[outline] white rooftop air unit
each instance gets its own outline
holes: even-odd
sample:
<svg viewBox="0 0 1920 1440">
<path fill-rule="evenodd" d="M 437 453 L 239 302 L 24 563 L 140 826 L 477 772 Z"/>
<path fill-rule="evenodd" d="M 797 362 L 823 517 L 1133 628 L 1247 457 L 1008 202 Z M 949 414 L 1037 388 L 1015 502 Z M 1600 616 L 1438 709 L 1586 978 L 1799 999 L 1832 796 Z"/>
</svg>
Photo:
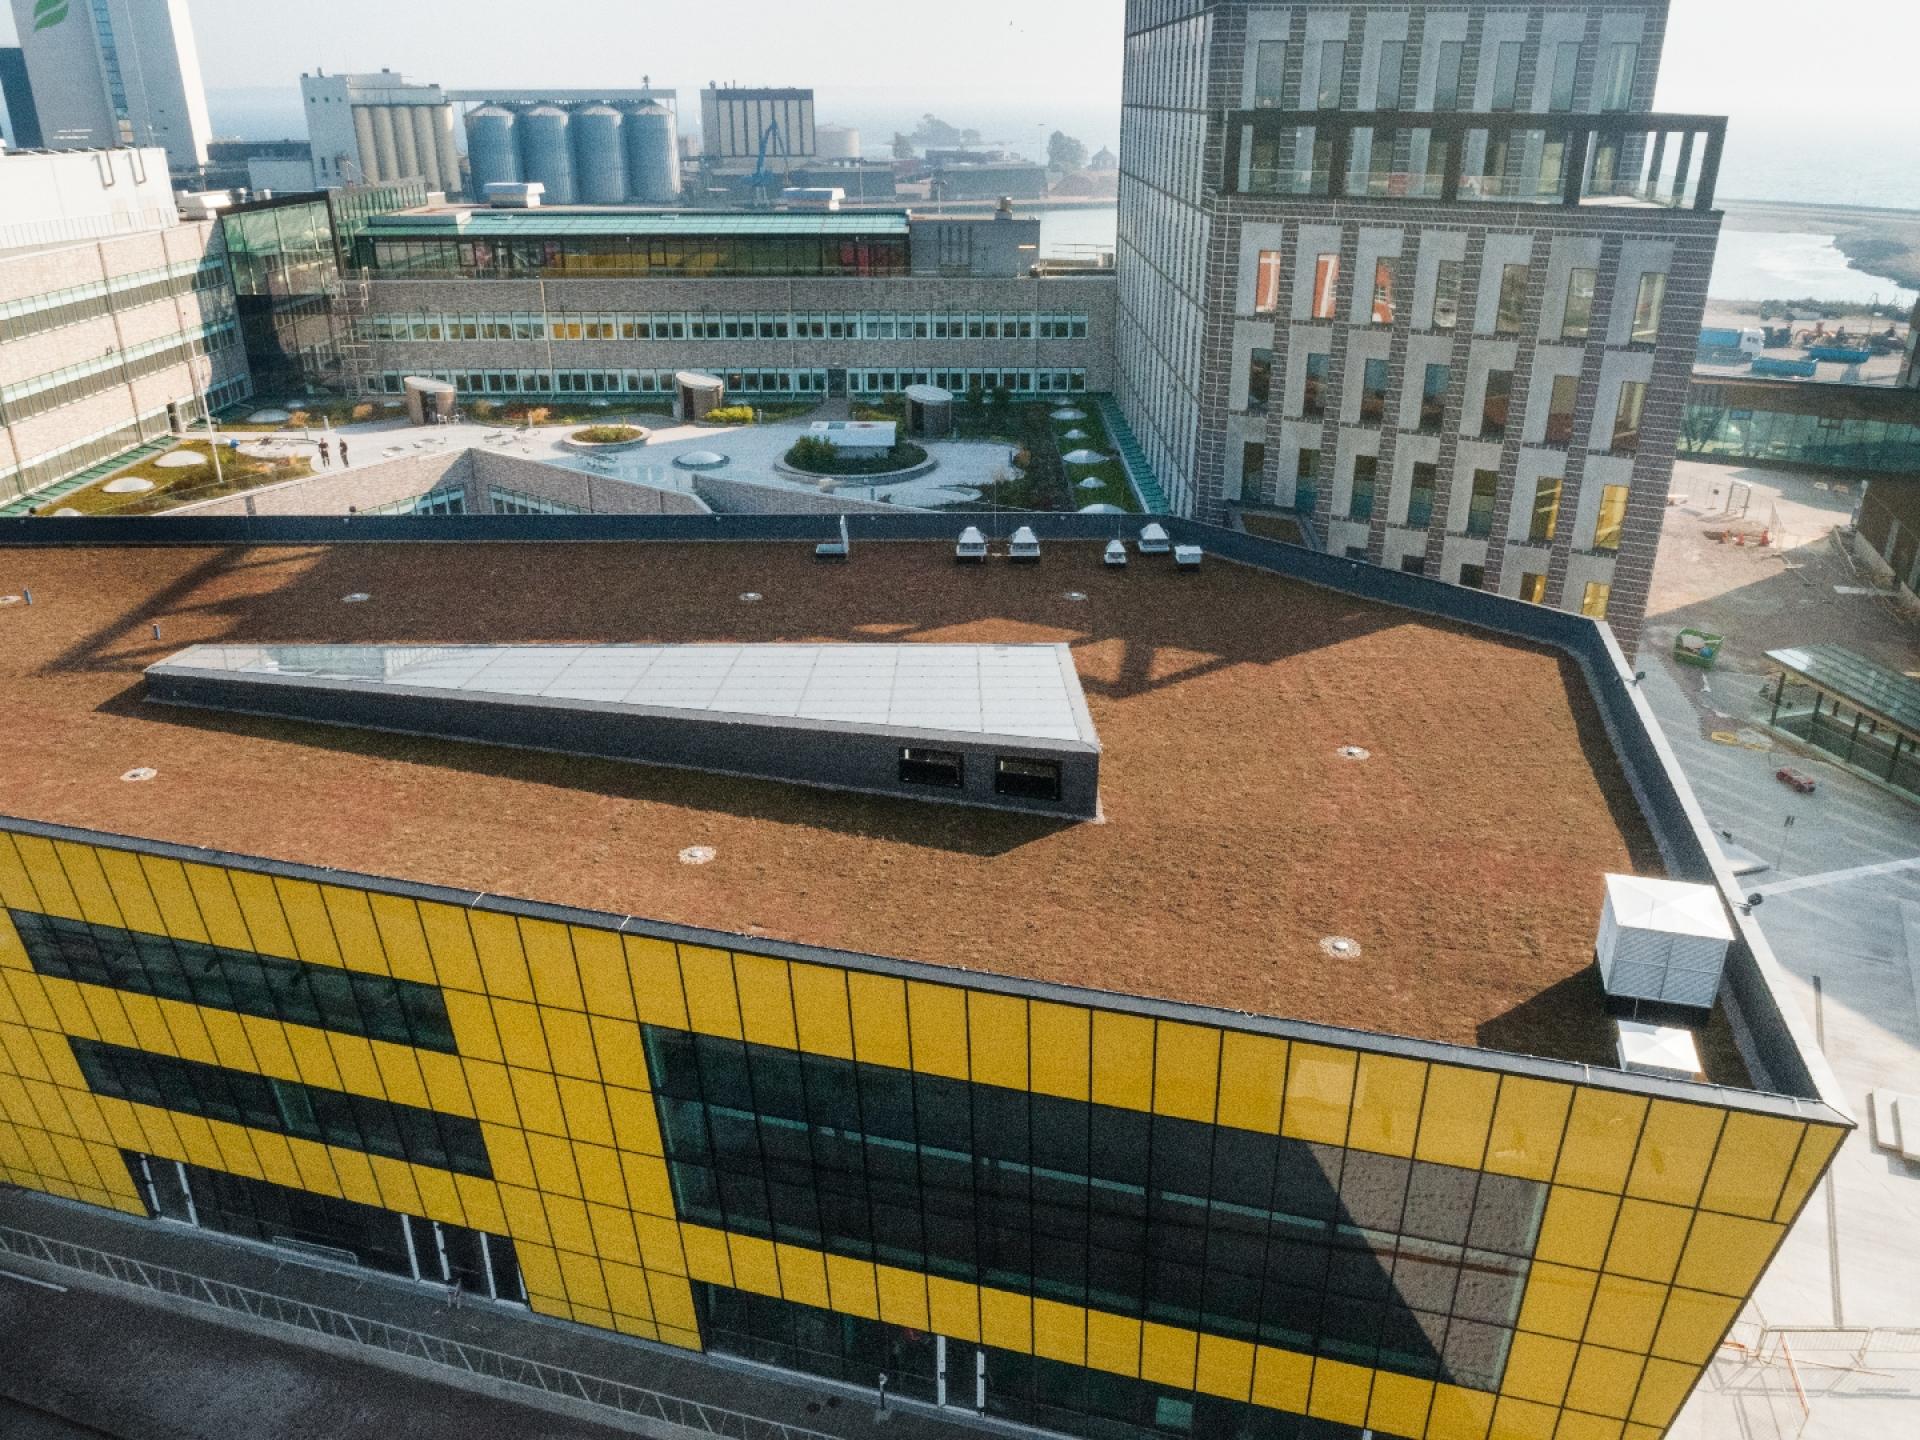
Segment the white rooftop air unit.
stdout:
<svg viewBox="0 0 1920 1440">
<path fill-rule="evenodd" d="M 1127 550 L 1124 542 L 1116 538 L 1107 544 L 1104 554 L 1104 563 L 1108 566 L 1117 568 L 1126 566 L 1128 562 Z"/>
<path fill-rule="evenodd" d="M 968 526 L 961 533 L 955 547 L 955 561 L 965 563 L 983 563 L 988 557 L 988 543 L 982 531 L 977 526 Z"/>
<path fill-rule="evenodd" d="M 1202 564 L 1203 550 L 1199 545 L 1183 544 L 1174 547 L 1173 554 L 1176 566 L 1182 570 L 1197 571 Z"/>
<path fill-rule="evenodd" d="M 1140 533 L 1139 549 L 1142 554 L 1168 554 L 1171 547 L 1168 531 L 1156 521 L 1143 527 Z"/>
<path fill-rule="evenodd" d="M 1603 986 L 1609 996 L 1707 1010 L 1714 1004 L 1733 932 L 1717 891 L 1713 886 L 1609 874 L 1596 949 Z"/>
<path fill-rule="evenodd" d="M 1684 1028 L 1659 1026 L 1639 1021 L 1622 1019 L 1617 1022 L 1616 1048 L 1621 1069 L 1631 1073 L 1688 1081 L 1699 1081 L 1705 1079 L 1694 1033 Z"/>
<path fill-rule="evenodd" d="M 1040 544 L 1032 527 L 1023 525 L 1014 530 L 1009 543 L 1009 559 L 1020 562 L 1037 562 L 1041 556 Z"/>
<path fill-rule="evenodd" d="M 541 182 L 493 182 L 485 185 L 483 192 L 486 203 L 491 209 L 527 209 L 540 207 L 545 188 Z"/>
</svg>

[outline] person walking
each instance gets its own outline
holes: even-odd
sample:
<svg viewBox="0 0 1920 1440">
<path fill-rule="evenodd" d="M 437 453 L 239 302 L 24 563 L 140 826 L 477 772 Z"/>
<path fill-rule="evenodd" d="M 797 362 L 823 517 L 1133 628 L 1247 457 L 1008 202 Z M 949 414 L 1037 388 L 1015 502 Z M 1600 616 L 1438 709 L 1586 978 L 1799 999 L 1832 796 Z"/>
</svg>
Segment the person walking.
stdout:
<svg viewBox="0 0 1920 1440">
<path fill-rule="evenodd" d="M 344 437 L 339 440 L 339 456 L 342 462 L 343 468 L 350 468 L 348 445 Z"/>
<path fill-rule="evenodd" d="M 323 468 L 330 468 L 331 458 L 329 442 L 323 438 L 318 443 L 318 452 Z"/>
</svg>

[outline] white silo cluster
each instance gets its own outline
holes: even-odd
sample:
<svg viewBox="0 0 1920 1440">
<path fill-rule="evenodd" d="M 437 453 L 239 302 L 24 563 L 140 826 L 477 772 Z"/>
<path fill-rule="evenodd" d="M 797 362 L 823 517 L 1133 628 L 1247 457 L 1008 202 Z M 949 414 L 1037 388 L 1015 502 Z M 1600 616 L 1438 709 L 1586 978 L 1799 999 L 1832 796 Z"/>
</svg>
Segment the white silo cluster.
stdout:
<svg viewBox="0 0 1920 1440">
<path fill-rule="evenodd" d="M 488 103 L 468 113 L 466 123 L 472 194 L 483 197 L 489 184 L 538 183 L 544 187 L 544 203 L 561 205 L 674 204 L 681 198 L 677 126 L 672 112 L 658 103 L 589 103 L 574 105 Z"/>
</svg>

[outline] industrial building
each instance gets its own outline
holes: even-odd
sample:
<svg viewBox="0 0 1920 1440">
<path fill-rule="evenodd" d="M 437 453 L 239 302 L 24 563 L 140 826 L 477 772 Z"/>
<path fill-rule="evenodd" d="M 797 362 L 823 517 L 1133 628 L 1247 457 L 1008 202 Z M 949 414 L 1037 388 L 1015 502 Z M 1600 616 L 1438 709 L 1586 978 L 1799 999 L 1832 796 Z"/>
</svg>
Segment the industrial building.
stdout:
<svg viewBox="0 0 1920 1440">
<path fill-rule="evenodd" d="M 676 108 L 671 93 L 644 89 L 628 91 L 539 93 L 455 92 L 460 99 L 483 97 L 483 103 L 465 114 L 471 196 L 484 200 L 489 184 L 539 184 L 544 205 L 677 205 L 682 193 Z"/>
<path fill-rule="evenodd" d="M 813 90 L 798 88 L 742 88 L 711 85 L 700 92 L 702 165 L 710 177 L 738 177 L 757 171 L 763 159 L 772 174 L 784 181 L 793 167 L 810 165 L 819 155 Z"/>
<path fill-rule="evenodd" d="M 40 0 L 13 0 L 13 11 L 42 145 L 56 150 L 159 146 L 166 152 L 169 169 L 184 181 L 193 181 L 206 161 L 211 129 L 186 0 L 107 0 L 49 5 Z"/>
<path fill-rule="evenodd" d="M 1659 1440 L 1700 1376 L 1851 1126 L 1831 1076 L 1609 632 L 1579 617 L 1170 517 L 1171 542 L 1206 550 L 1198 570 L 1146 552 L 1111 567 L 1105 517 L 1032 516 L 1037 564 L 954 565 L 955 516 L 854 515 L 846 564 L 815 560 L 826 517 L 355 517 L 356 543 L 313 543 L 312 522 L 257 518 L 237 548 L 228 522 L 0 521 L 0 571 L 40 599 L 9 611 L 0 663 L 0 1180 L 124 1215 L 119 1254 L 152 1222 L 326 1255 L 341 1298 L 419 1282 L 543 1335 L 557 1322 L 788 1372 L 799 1405 L 888 1403 L 1096 1439 Z M 848 727 L 886 768 L 767 779 L 734 726 Z M 1035 743 L 1097 746 L 1098 817 L 994 808 L 1065 795 L 1069 759 Z M 664 765 L 607 756 L 636 716 L 691 716 Z M 1655 1074 L 1633 1048 L 1651 1018 L 1683 1057 Z M 535 705 L 600 721 L 539 728 Z"/>
<path fill-rule="evenodd" d="M 1214 520 L 1244 506 L 1292 511 L 1333 552 L 1610 620 L 1630 649 L 1642 617 L 1720 220 L 1714 201 L 1724 121 L 1650 113 L 1664 35 L 1666 0 L 1596 0 L 1577 6 L 1391 3 L 1283 7 L 1134 0 L 1128 5 L 1120 194 L 1120 401 L 1177 511 Z"/>
<path fill-rule="evenodd" d="M 420 180 L 429 190 L 455 194 L 464 188 L 450 100 L 438 85 L 412 83 L 390 70 L 375 74 L 301 75 L 301 88 L 313 161 L 314 188 Z"/>
<path fill-rule="evenodd" d="M 207 411 L 251 394 L 224 248 L 214 222 L 180 220 L 168 181 L 166 152 L 156 149 L 0 155 L 0 506 L 152 441 L 167 439 Z"/>
</svg>

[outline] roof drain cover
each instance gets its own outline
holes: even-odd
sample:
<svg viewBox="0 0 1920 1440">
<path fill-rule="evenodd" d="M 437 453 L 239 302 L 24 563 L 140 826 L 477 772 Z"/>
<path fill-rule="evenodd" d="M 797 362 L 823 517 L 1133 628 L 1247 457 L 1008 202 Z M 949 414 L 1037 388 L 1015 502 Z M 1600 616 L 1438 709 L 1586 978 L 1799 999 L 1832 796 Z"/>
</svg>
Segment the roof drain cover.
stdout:
<svg viewBox="0 0 1920 1440">
<path fill-rule="evenodd" d="M 142 782 L 151 780 L 157 777 L 158 771 L 151 767 L 136 767 L 122 774 L 119 778 L 124 782 Z"/>
<path fill-rule="evenodd" d="M 1350 960 L 1359 958 L 1361 954 L 1361 946 L 1356 940 L 1342 936 L 1327 936 L 1320 941 L 1320 947 L 1326 955 L 1334 959 Z"/>
<path fill-rule="evenodd" d="M 678 857 L 681 863 L 694 866 L 708 864 L 717 856 L 713 847 L 696 845 L 687 847 L 680 851 Z"/>
<path fill-rule="evenodd" d="M 1364 761 L 1371 758 L 1371 751 L 1356 745 L 1345 745 L 1338 748 L 1335 753 L 1340 758 L 1353 761 Z"/>
</svg>

